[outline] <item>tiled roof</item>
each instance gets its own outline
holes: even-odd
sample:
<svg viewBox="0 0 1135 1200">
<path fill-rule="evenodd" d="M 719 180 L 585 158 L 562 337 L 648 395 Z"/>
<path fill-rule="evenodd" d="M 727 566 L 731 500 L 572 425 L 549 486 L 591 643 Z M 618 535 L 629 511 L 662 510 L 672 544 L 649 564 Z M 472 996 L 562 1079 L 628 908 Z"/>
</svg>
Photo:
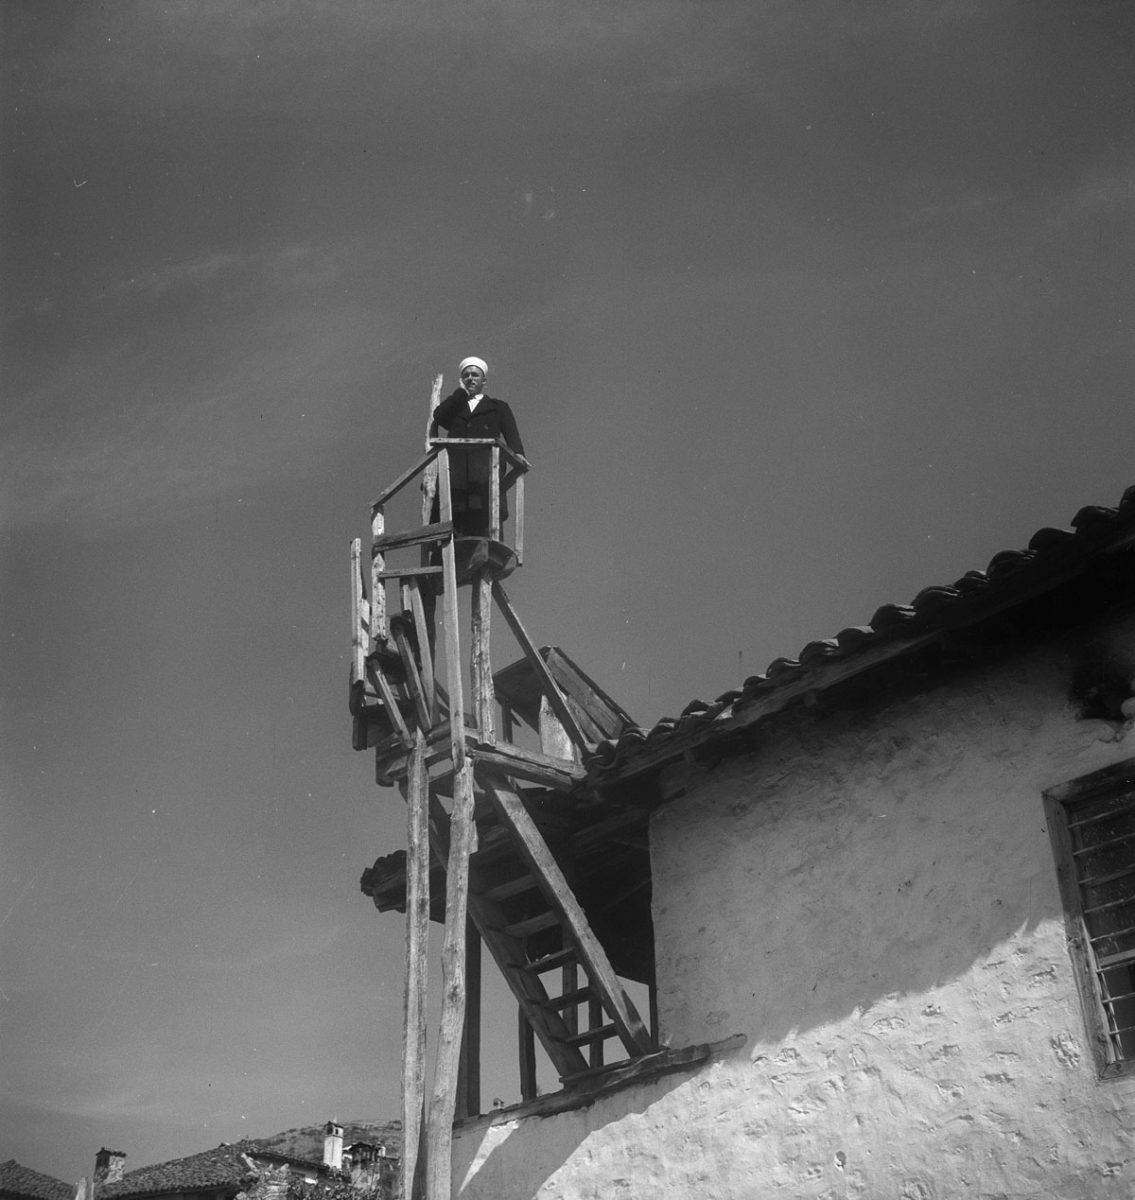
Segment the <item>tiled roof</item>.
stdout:
<svg viewBox="0 0 1135 1200">
<path fill-rule="evenodd" d="M 75 1193 L 75 1186 L 21 1165 L 14 1158 L 0 1164 L 0 1196 L 28 1198 L 26 1200 L 71 1200 Z"/>
<path fill-rule="evenodd" d="M 98 1200 L 219 1189 L 232 1186 L 242 1187 L 257 1178 L 256 1166 L 247 1156 L 254 1151 L 254 1144 L 246 1141 L 225 1145 L 191 1156 L 145 1167 L 126 1173 L 120 1181 L 98 1187 Z"/>
<path fill-rule="evenodd" d="M 614 740 L 600 742 L 586 764 L 593 782 L 607 782 L 653 768 L 698 744 L 750 725 L 810 692 L 817 692 L 887 659 L 934 640 L 948 630 L 960 630 L 1051 589 L 1085 571 L 1100 556 L 1135 542 L 1135 486 L 1127 488 L 1117 508 L 1086 506 L 1073 517 L 1070 529 L 1039 529 L 1024 549 L 1002 551 L 994 556 L 984 571 L 970 571 L 952 584 L 926 587 L 908 605 L 888 604 L 878 609 L 867 625 L 848 627 L 832 638 L 807 643 L 794 658 L 776 658 L 762 674 L 748 677 L 740 688 L 725 693 L 712 703 L 693 700 L 677 718 L 664 718 L 649 729 L 631 728 Z"/>
</svg>

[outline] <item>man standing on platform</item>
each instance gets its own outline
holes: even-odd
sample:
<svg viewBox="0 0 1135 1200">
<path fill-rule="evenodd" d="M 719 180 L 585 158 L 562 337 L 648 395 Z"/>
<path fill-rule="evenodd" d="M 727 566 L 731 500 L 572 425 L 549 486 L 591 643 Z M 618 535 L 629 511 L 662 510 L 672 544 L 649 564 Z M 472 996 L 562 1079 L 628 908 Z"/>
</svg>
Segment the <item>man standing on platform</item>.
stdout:
<svg viewBox="0 0 1135 1200">
<path fill-rule="evenodd" d="M 450 438 L 480 438 L 501 439 L 514 454 L 523 457 L 524 453 L 514 416 L 508 404 L 486 394 L 487 363 L 480 357 L 468 356 L 458 365 L 461 385 L 440 403 L 433 414 L 429 436 L 436 437 L 440 426 Z M 490 447 L 449 447 L 451 491 L 455 529 L 459 536 L 487 537 L 489 533 L 490 505 L 489 481 L 491 472 Z M 502 462 L 500 512 L 501 522 L 509 515 L 504 489 L 508 472 Z"/>
</svg>

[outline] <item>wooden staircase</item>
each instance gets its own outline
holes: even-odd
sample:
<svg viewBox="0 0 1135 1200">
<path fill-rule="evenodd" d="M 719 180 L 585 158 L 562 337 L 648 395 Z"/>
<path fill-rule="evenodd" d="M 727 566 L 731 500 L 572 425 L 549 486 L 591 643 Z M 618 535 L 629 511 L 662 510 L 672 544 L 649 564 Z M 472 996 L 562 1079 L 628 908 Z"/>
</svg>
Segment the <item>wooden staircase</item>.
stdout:
<svg viewBox="0 0 1135 1200">
<path fill-rule="evenodd" d="M 408 922 L 404 1097 L 403 1195 L 419 1194 L 415 1176 L 423 1102 L 425 949 L 428 939 L 431 870 L 443 869 L 446 895 L 443 964 L 445 991 L 430 1119 L 427 1192 L 431 1200 L 448 1194 L 449 1145 L 465 1011 L 465 940 L 468 921 L 488 948 L 518 1003 L 521 1014 L 566 1087 L 657 1051 L 652 1037 L 571 885 L 572 856 L 554 853 L 544 832 L 559 810 L 569 813 L 586 782 L 579 760 L 601 737 L 615 735 L 630 719 L 559 652 L 534 647 L 500 582 L 521 561 L 522 547 L 502 541 L 498 496 L 491 499 L 490 538 L 463 538 L 452 517 L 446 439 L 433 439 L 424 460 L 389 487 L 372 506 L 371 565 L 366 573 L 359 539 L 352 544 L 352 666 L 350 696 L 355 749 L 375 749 L 377 782 L 399 786 L 408 804 L 408 839 L 403 900 Z M 385 532 L 385 505 L 419 475 L 423 480 L 422 525 L 392 535 Z M 495 682 L 489 650 L 489 627 L 495 602 L 525 656 Z M 457 603 L 457 589 L 467 583 L 472 595 L 470 718 L 466 717 Z M 511 738 L 517 717 L 541 731 L 541 752 L 523 748 Z M 535 1068 L 522 1051 L 522 1094 L 535 1096 Z M 508 448 L 485 442 L 494 479 Z M 392 567 L 387 555 L 417 549 L 419 562 Z M 397 611 L 387 619 L 387 587 L 397 587 Z M 523 529 L 523 491 L 517 491 L 517 529 Z M 441 627 L 434 631 L 434 612 L 440 595 Z M 498 702 L 505 736 L 496 733 Z M 443 655 L 447 686 L 438 678 Z"/>
</svg>

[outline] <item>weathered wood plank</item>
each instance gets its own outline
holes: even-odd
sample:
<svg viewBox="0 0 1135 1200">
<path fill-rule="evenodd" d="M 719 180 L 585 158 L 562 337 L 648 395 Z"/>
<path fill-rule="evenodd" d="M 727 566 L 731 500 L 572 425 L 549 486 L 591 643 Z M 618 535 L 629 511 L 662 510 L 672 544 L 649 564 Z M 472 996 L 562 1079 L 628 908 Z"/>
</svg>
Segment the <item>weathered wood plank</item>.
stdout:
<svg viewBox="0 0 1135 1200">
<path fill-rule="evenodd" d="M 368 677 L 382 698 L 388 716 L 399 738 L 409 746 L 412 740 L 409 729 L 402 714 L 396 697 L 383 671 L 371 660 L 367 667 Z"/>
<path fill-rule="evenodd" d="M 527 1101 L 534 1099 L 538 1095 L 534 1031 L 526 1015 L 525 1010 L 521 1007 L 517 1012 L 518 1020 L 517 1024 L 520 1082 L 522 1100 Z"/>
<path fill-rule="evenodd" d="M 469 753 L 478 763 L 506 774 L 561 791 L 571 791 L 586 775 L 585 769 L 574 761 L 556 758 L 523 749 L 507 742 L 501 742 L 491 745 L 478 741 L 470 741 Z"/>
<path fill-rule="evenodd" d="M 365 597 L 362 585 L 362 566 L 361 539 L 356 538 L 351 541 L 350 560 L 352 662 L 351 671 L 351 686 L 365 679 L 365 660 L 369 647 L 369 622 L 364 622 L 363 612 Z"/>
<path fill-rule="evenodd" d="M 442 1001 L 433 1090 L 429 1113 L 429 1160 L 427 1166 L 427 1200 L 451 1200 L 452 1128 L 455 1110 L 466 994 L 465 967 L 465 924 L 467 919 L 469 862 L 475 830 L 473 818 L 474 798 L 472 765 L 465 756 L 464 704 L 457 603 L 456 568 L 452 528 L 452 498 L 447 451 L 442 449 L 437 460 L 441 522 L 451 528 L 442 545 L 445 584 L 443 593 L 446 660 L 450 702 L 450 747 L 454 773 L 452 810 L 448 819 L 446 922 L 442 953 Z"/>
<path fill-rule="evenodd" d="M 460 1060 L 457 1099 L 455 1114 L 456 1120 L 480 1112 L 481 1047 L 481 987 L 482 943 L 474 922 L 469 919 L 466 928 L 466 1010 Z"/>
<path fill-rule="evenodd" d="M 403 1196 L 411 1197 L 418 1164 L 425 1090 L 426 1038 L 426 991 L 430 908 L 429 879 L 430 867 L 428 782 L 426 777 L 424 733 L 419 728 L 415 733 L 409 773 L 404 789 L 407 808 L 406 970 L 404 1000 L 402 1112 L 403 1127 L 401 1170 Z"/>
<path fill-rule="evenodd" d="M 562 871 L 518 796 L 493 774 L 483 774 L 480 781 L 492 799 L 502 821 L 513 833 L 519 849 L 533 874 L 543 882 L 545 897 L 555 910 L 577 949 L 592 986 L 602 999 L 604 1008 L 616 1024 L 620 1038 L 630 1055 L 648 1053 L 655 1049 L 651 1036 L 613 969 L 605 951 L 592 931 L 583 911 L 567 883 Z"/>
<path fill-rule="evenodd" d="M 516 555 L 518 567 L 523 565 L 524 555 L 525 509 L 524 501 L 525 497 L 525 482 L 524 477 L 522 473 L 515 481 L 514 497 L 515 501 L 514 550 Z"/>
<path fill-rule="evenodd" d="M 450 536 L 453 532 L 452 519 L 414 529 L 382 536 L 372 540 L 372 554 L 384 553 L 389 550 L 409 547 L 426 543 L 440 541 Z"/>
<path fill-rule="evenodd" d="M 488 569 L 481 569 L 472 582 L 471 650 L 471 677 L 475 721 L 481 740 L 490 744 L 495 742 L 495 724 L 494 719 L 495 697 L 491 660 L 491 597 L 492 579 Z"/>
<path fill-rule="evenodd" d="M 466 996 L 465 955 L 465 925 L 468 913 L 468 870 L 474 832 L 473 813 L 474 795 L 471 763 L 455 773 L 452 811 L 450 815 L 450 841 L 447 865 L 446 922 L 441 958 L 442 970 L 442 1002 L 433 1091 L 429 1112 L 429 1160 L 427 1166 L 427 1200 L 451 1200 L 452 1128 L 455 1114 Z"/>
<path fill-rule="evenodd" d="M 373 650 L 376 644 L 387 637 L 385 585 L 382 576 L 385 566 L 385 557 L 381 550 L 375 550 L 375 541 L 383 537 L 385 525 L 385 519 L 383 509 L 379 507 L 372 512 L 371 531 L 371 598 L 370 649 Z"/>
<path fill-rule="evenodd" d="M 499 444 L 494 443 L 490 450 L 489 527 L 489 536 L 494 540 L 500 540 L 501 535 L 500 496 L 500 456 L 501 448 Z"/>
<path fill-rule="evenodd" d="M 383 579 L 401 579 L 435 576 L 443 574 L 443 568 L 439 566 L 427 565 L 387 569 L 380 574 Z"/>
<path fill-rule="evenodd" d="M 432 718 L 412 646 L 405 627 L 404 619 L 397 617 L 391 622 L 393 635 L 401 658 L 406 681 L 406 685 L 416 710 L 419 725 L 422 730 L 429 730 L 433 723 Z"/>
<path fill-rule="evenodd" d="M 541 695 L 538 718 L 538 728 L 542 753 L 550 757 L 576 762 L 579 753 L 570 736 L 560 721 L 546 695 Z M 581 732 L 585 732 L 581 723 Z"/>
<path fill-rule="evenodd" d="M 543 690 L 561 723 L 575 744 L 584 752 L 589 748 L 588 744 L 574 717 L 569 710 L 565 699 L 548 670 L 543 658 L 527 634 L 499 581 L 493 581 L 493 594 L 517 641 L 540 681 Z"/>
</svg>

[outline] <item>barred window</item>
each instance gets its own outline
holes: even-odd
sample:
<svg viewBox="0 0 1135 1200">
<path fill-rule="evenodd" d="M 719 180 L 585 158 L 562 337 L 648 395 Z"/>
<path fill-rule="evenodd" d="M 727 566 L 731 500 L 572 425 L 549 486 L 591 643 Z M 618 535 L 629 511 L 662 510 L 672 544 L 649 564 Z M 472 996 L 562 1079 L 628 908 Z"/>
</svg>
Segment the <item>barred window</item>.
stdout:
<svg viewBox="0 0 1135 1200">
<path fill-rule="evenodd" d="M 1071 951 L 1081 993 L 1088 1033 L 1102 1076 L 1135 1073 L 1135 760 L 1129 760 L 1046 792 L 1050 828 L 1065 907 Z"/>
</svg>

